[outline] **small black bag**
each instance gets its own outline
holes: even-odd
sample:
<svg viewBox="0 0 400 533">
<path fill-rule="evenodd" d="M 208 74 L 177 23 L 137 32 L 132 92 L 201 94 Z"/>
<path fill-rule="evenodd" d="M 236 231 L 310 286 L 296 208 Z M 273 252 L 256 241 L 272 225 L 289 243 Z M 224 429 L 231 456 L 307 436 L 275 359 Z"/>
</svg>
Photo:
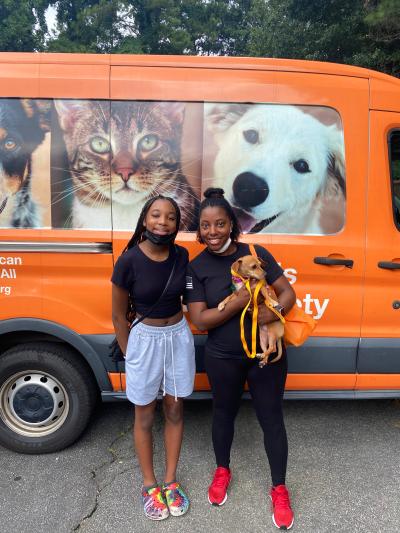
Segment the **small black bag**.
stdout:
<svg viewBox="0 0 400 533">
<path fill-rule="evenodd" d="M 132 299 L 129 294 L 128 301 L 128 307 L 126 315 L 127 320 L 130 324 L 130 330 L 150 315 L 157 305 L 158 305 L 165 294 L 166 293 L 174 274 L 178 255 L 178 251 L 176 247 L 175 248 L 176 254 L 173 266 L 171 272 L 164 288 L 161 294 L 157 300 L 148 311 L 148 312 L 141 316 L 139 319 L 135 320 L 136 315 Z M 109 355 L 112 361 L 117 364 L 118 362 L 126 360 L 119 345 L 116 336 L 109 345 Z"/>
</svg>

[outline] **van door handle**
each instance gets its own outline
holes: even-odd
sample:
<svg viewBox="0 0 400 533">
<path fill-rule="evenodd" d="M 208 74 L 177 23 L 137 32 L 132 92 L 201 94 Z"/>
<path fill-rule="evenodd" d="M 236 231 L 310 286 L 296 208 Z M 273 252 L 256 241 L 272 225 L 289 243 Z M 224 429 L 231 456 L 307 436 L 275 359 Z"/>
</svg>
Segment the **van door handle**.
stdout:
<svg viewBox="0 0 400 533">
<path fill-rule="evenodd" d="M 387 261 L 381 261 L 379 262 L 378 263 L 378 267 L 383 269 L 400 270 L 400 263 Z"/>
<path fill-rule="evenodd" d="M 314 264 L 328 265 L 326 266 L 337 265 L 345 266 L 352 269 L 354 262 L 352 259 L 345 259 L 326 257 L 314 257 Z"/>
</svg>

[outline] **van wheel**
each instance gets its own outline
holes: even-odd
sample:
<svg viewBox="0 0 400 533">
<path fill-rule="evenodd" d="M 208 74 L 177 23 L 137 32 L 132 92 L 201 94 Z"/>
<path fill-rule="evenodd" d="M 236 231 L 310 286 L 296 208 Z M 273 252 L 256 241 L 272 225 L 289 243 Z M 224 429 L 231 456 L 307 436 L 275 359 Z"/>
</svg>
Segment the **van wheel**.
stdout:
<svg viewBox="0 0 400 533">
<path fill-rule="evenodd" d="M 93 377 L 87 365 L 71 350 L 62 345 L 54 343 L 33 343 L 15 346 L 0 355 L 0 444 L 16 452 L 33 454 L 54 452 L 65 448 L 77 440 L 86 427 L 96 400 L 97 392 Z"/>
</svg>

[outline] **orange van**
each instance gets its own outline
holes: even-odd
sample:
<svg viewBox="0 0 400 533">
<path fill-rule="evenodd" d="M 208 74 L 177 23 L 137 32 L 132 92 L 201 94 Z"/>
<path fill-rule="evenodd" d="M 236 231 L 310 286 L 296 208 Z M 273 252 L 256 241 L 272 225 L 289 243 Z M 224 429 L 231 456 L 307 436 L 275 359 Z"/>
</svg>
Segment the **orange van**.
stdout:
<svg viewBox="0 0 400 533">
<path fill-rule="evenodd" d="M 196 240 L 196 214 L 202 190 L 211 185 L 221 186 L 238 214 L 246 242 L 265 245 L 281 263 L 297 294 L 299 306 L 319 321 L 314 334 L 301 348 L 290 349 L 286 398 L 367 398 L 400 396 L 400 80 L 357 67 L 315 62 L 243 58 L 0 53 L 0 443 L 18 452 L 37 453 L 59 450 L 76 440 L 87 424 L 97 397 L 107 401 L 124 399 L 124 364 L 115 365 L 108 356 L 108 346 L 112 338 L 110 277 L 114 263 L 131 234 L 144 201 L 152 194 L 162 193 L 178 199 L 183 215 L 179 240 L 193 257 L 202 249 Z M 210 396 L 202 360 L 205 332 L 195 332 L 197 351 L 196 397 Z"/>
</svg>

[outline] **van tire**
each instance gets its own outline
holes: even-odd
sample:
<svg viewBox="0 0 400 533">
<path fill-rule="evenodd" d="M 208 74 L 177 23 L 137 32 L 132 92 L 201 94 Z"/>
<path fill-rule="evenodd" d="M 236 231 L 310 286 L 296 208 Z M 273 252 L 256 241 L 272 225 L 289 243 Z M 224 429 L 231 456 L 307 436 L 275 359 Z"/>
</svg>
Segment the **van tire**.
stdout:
<svg viewBox="0 0 400 533">
<path fill-rule="evenodd" d="M 89 367 L 73 350 L 61 344 L 44 342 L 17 345 L 0 355 L 0 444 L 12 450 L 20 453 L 37 454 L 55 452 L 63 449 L 75 442 L 86 428 L 97 398 L 97 388 Z"/>
</svg>

